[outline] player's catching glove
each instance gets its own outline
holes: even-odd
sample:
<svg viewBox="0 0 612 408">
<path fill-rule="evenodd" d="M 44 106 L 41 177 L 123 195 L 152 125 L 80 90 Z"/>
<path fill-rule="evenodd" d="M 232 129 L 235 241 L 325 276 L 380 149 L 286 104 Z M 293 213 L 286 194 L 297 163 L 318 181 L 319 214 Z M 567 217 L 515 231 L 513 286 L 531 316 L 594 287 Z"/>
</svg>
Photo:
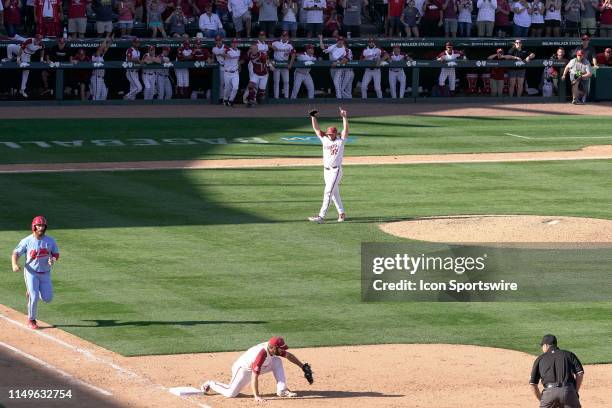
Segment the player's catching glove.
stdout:
<svg viewBox="0 0 612 408">
<path fill-rule="evenodd" d="M 304 363 L 302 366 L 302 369 L 304 373 L 304 376 L 309 383 L 309 384 L 313 384 L 314 381 L 313 374 L 311 367 L 308 363 Z"/>
<path fill-rule="evenodd" d="M 317 116 L 319 112 L 318 109 L 311 109 L 310 111 L 309 109 L 309 113 L 308 111 L 310 117 L 315 117 Z"/>
</svg>

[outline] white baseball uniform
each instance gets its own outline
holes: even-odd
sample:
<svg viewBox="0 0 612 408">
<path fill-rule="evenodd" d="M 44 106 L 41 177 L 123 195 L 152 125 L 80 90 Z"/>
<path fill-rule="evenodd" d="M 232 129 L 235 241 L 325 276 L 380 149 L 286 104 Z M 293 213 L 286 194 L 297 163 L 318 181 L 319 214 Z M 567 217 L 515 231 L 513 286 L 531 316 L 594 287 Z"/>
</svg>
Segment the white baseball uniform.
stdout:
<svg viewBox="0 0 612 408">
<path fill-rule="evenodd" d="M 212 390 L 226 397 L 231 398 L 236 397 L 242 389 L 250 383 L 251 379 L 252 373 L 264 374 L 272 371 L 277 383 L 277 392 L 281 392 L 287 389 L 284 368 L 280 356 L 271 355 L 268 350 L 268 342 L 264 342 L 250 348 L 238 358 L 232 367 L 232 378 L 230 384 L 226 384 L 215 381 L 209 381 L 208 384 Z"/>
<path fill-rule="evenodd" d="M 172 85 L 170 78 L 170 69 L 157 69 L 156 72 L 157 94 L 159 100 L 167 99 L 166 100 L 172 99 L 173 94 Z M 161 55 L 161 63 L 164 64 L 171 62 L 169 56 Z"/>
<path fill-rule="evenodd" d="M 144 87 L 144 100 L 152 100 L 154 96 L 156 91 L 157 71 L 156 69 L 142 69 L 142 76 Z M 145 57 L 153 57 L 149 53 L 145 53 Z"/>
<path fill-rule="evenodd" d="M 294 85 L 293 90 L 291 96 L 292 99 L 296 99 L 302 84 L 303 83 L 306 88 L 309 100 L 314 98 L 314 83 L 309 68 L 296 68 L 294 74 Z M 302 53 L 297 56 L 297 60 L 303 62 L 309 61 L 314 62 L 317 58 L 313 55 L 312 57 L 306 53 Z"/>
<path fill-rule="evenodd" d="M 238 70 L 240 57 L 241 53 L 239 49 L 227 48 L 224 57 L 224 68 L 223 66 L 224 74 L 224 99 L 233 102 L 237 93 L 239 85 L 239 74 Z"/>
<path fill-rule="evenodd" d="M 456 81 L 455 68 L 441 68 L 438 84 L 439 86 L 444 87 L 447 77 L 449 81 L 449 87 L 451 91 L 455 90 Z M 449 52 L 445 51 L 438 55 L 437 59 L 443 62 L 453 62 L 463 56 L 463 54 L 453 51 Z"/>
<path fill-rule="evenodd" d="M 129 92 L 125 95 L 124 99 L 132 100 L 136 99 L 136 95 L 142 91 L 143 89 L 141 82 L 140 83 L 139 70 L 137 69 L 126 69 L 126 76 L 130 84 L 130 88 Z M 133 62 L 133 60 L 140 60 L 140 51 L 134 47 L 130 47 L 126 52 L 126 62 Z"/>
<path fill-rule="evenodd" d="M 351 67 L 347 69 L 341 69 L 342 77 L 341 85 L 342 89 L 342 97 L 346 99 L 352 98 L 353 85 L 353 81 L 355 76 L 354 71 Z M 349 61 L 353 61 L 353 55 L 352 50 L 347 48 L 347 57 Z"/>
<path fill-rule="evenodd" d="M 90 91 L 92 96 L 92 100 L 106 100 L 108 93 L 108 89 L 105 83 L 104 77 L 105 77 L 105 69 L 94 69 L 90 78 Z M 100 55 L 94 54 L 91 58 L 91 63 L 104 63 L 104 54 Z"/>
<path fill-rule="evenodd" d="M 328 54 L 330 61 L 335 62 L 340 60 L 346 57 L 348 49 L 344 46 L 338 48 L 337 44 L 333 44 L 322 51 Z M 330 68 L 330 74 L 335 87 L 336 94 L 336 98 L 341 99 L 343 94 L 342 91 L 342 87 L 343 73 L 344 69 L 336 68 Z"/>
<path fill-rule="evenodd" d="M 42 42 L 36 45 L 33 38 L 29 38 L 22 43 L 20 47 L 22 51 L 21 58 L 21 63 L 31 63 L 31 56 L 39 50 L 44 49 Z M 20 88 L 21 92 L 25 92 L 27 86 L 29 75 L 29 70 L 23 70 L 21 84 Z"/>
<path fill-rule="evenodd" d="M 288 68 L 277 68 L 273 71 L 274 91 L 274 98 L 279 100 L 280 90 L 280 82 L 281 76 L 283 81 L 283 94 L 286 100 L 288 99 L 290 94 L 289 87 L 289 72 Z M 294 47 L 287 41 L 283 41 L 282 39 L 272 43 L 272 47 L 274 51 L 273 56 L 275 62 L 287 62 L 292 52 L 294 52 Z"/>
<path fill-rule="evenodd" d="M 378 99 L 382 98 L 381 81 L 381 72 L 380 68 L 365 68 L 363 77 L 361 83 L 361 93 L 362 99 L 367 99 L 367 89 L 370 81 L 374 80 L 374 86 L 376 93 Z M 382 57 L 382 50 L 377 47 L 369 47 L 363 50 L 362 59 L 366 61 L 370 61 L 379 62 Z"/>
<path fill-rule="evenodd" d="M 345 212 L 340 196 L 339 186 L 343 175 L 342 166 L 345 139 L 339 136 L 333 141 L 321 132 L 318 136 L 323 146 L 323 155 L 324 177 L 325 186 L 322 205 L 319 214 L 322 219 L 326 217 L 331 199 L 340 215 Z"/>
<path fill-rule="evenodd" d="M 212 52 L 216 60 L 219 65 L 219 97 L 222 98 L 224 97 L 224 72 L 223 68 L 225 56 L 225 54 L 227 47 L 223 44 L 219 47 L 215 45 L 212 49 Z"/>
<path fill-rule="evenodd" d="M 399 98 L 403 98 L 405 93 L 406 83 L 406 77 L 405 72 L 403 68 L 389 68 L 389 82 L 390 86 L 391 98 L 397 98 L 397 85 L 399 81 Z M 391 61 L 402 61 L 406 60 L 406 54 L 400 52 L 400 54 L 391 53 L 390 57 Z"/>
<path fill-rule="evenodd" d="M 181 68 L 179 69 L 175 69 L 175 73 L 177 81 L 177 87 L 183 88 L 187 88 L 190 84 L 189 79 L 189 69 L 185 68 Z M 193 49 L 189 46 L 181 46 L 177 51 L 177 61 L 191 61 L 193 54 Z"/>
</svg>

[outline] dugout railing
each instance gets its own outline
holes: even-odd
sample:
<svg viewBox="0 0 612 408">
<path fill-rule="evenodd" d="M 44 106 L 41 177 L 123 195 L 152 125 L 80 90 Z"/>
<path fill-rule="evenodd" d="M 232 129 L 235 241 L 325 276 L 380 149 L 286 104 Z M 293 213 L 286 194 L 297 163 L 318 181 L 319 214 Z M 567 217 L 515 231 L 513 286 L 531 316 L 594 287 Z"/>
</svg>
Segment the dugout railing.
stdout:
<svg viewBox="0 0 612 408">
<path fill-rule="evenodd" d="M 393 99 L 399 102 L 417 102 L 425 97 L 419 93 L 419 86 L 423 73 L 433 74 L 435 78 L 441 68 L 454 68 L 460 77 L 466 71 L 477 73 L 489 72 L 491 68 L 538 70 L 539 72 L 548 67 L 555 67 L 561 74 L 566 63 L 554 60 L 534 60 L 527 63 L 509 60 L 460 60 L 450 63 L 428 60 L 413 60 L 385 63 L 378 65 L 372 62 L 360 61 L 351 61 L 345 64 L 335 64 L 329 61 L 318 61 L 309 66 L 299 61 L 293 64 L 292 69 L 299 68 L 310 68 L 315 81 L 325 80 L 330 94 L 334 96 L 333 83 L 329 73 L 331 68 L 342 69 L 352 69 L 356 71 L 354 84 L 360 79 L 362 70 L 369 68 L 381 68 L 383 84 L 387 84 L 387 78 L 388 70 L 392 68 L 402 68 L 406 75 L 406 81 L 411 90 L 403 99 Z M 71 63 L 67 62 L 49 64 L 40 62 L 33 62 L 27 65 L 14 62 L 7 62 L 0 64 L 0 73 L 9 70 L 45 70 L 55 73 L 55 101 L 62 101 L 64 97 L 64 80 L 66 71 L 77 70 L 115 70 L 124 71 L 130 69 L 162 69 L 187 68 L 191 71 L 197 70 L 206 72 L 210 75 L 211 83 L 211 99 L 200 99 L 190 102 L 209 103 L 216 103 L 220 96 L 219 91 L 219 65 L 215 63 L 199 62 L 174 62 L 165 65 L 157 64 L 140 64 L 115 61 L 110 61 L 102 64 L 94 64 L 90 62 Z M 557 90 L 559 94 L 545 99 L 553 101 L 565 101 L 567 96 L 566 85 L 559 74 Z M 287 68 L 288 63 L 275 63 L 275 69 Z M 286 102 L 312 101 L 305 98 L 299 98 L 295 100 L 278 100 Z M 241 90 L 245 87 L 247 79 L 241 78 Z M 162 103 L 172 103 L 178 100 L 154 101 Z M 454 99 L 441 97 L 436 99 L 448 101 Z M 274 99 L 268 98 L 266 103 L 276 103 Z M 248 78 L 245 67 L 241 73 Z M 270 87 L 272 80 L 271 75 L 267 85 Z M 326 99 L 336 99 L 327 94 Z M 605 75 L 607 84 L 610 75 Z M 603 73 L 596 78 L 604 78 Z M 354 99 L 358 99 L 358 95 L 354 95 Z M 483 98 L 489 99 L 492 97 L 484 96 Z M 607 89 L 601 86 L 596 88 Z M 82 101 L 86 103 L 94 101 Z"/>
</svg>

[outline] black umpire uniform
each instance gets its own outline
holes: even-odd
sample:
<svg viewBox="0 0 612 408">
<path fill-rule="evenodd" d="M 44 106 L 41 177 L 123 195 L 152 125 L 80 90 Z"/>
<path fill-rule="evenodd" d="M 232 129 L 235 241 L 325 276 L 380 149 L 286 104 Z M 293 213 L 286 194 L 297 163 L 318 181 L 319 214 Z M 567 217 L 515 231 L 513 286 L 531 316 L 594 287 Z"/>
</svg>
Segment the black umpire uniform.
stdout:
<svg viewBox="0 0 612 408">
<path fill-rule="evenodd" d="M 552 408 L 556 407 L 569 408 L 581 408 L 578 392 L 582 383 L 584 371 L 581 363 L 575 354 L 569 351 L 559 349 L 557 346 L 557 340 L 555 336 L 550 334 L 544 336 L 541 343 L 544 354 L 541 355 L 535 360 L 531 374 L 530 383 L 536 396 L 540 401 L 540 408 Z M 544 388 L 541 393 L 538 387 L 538 383 L 541 379 Z"/>
</svg>

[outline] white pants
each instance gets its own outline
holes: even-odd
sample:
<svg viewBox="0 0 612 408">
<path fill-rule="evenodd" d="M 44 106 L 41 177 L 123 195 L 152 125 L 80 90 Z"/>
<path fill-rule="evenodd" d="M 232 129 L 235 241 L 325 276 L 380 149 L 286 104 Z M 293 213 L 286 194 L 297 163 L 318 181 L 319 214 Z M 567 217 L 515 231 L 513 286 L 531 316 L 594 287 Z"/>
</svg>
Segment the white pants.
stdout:
<svg viewBox="0 0 612 408">
<path fill-rule="evenodd" d="M 455 69 L 453 68 L 442 68 L 439 77 L 439 81 L 438 85 L 440 86 L 444 86 L 447 78 L 448 78 L 449 82 L 449 89 L 452 91 L 456 90 L 455 89 L 455 84 L 456 80 L 455 73 Z"/>
<path fill-rule="evenodd" d="M 236 397 L 244 387 L 250 383 L 252 373 L 251 369 L 241 368 L 237 361 L 232 368 L 232 378 L 229 384 L 226 384 L 214 381 L 210 381 L 208 382 L 212 390 L 226 397 L 231 398 Z M 272 371 L 277 383 L 277 392 L 279 392 L 287 389 L 285 375 L 283 365 L 279 356 L 271 356 L 271 364 L 262 368 L 260 375 Z"/>
<path fill-rule="evenodd" d="M 269 74 L 263 75 L 258 75 L 253 72 L 253 73 L 250 77 L 250 81 L 256 84 L 256 88 L 261 91 L 265 92 L 269 76 Z"/>
<path fill-rule="evenodd" d="M 367 89 L 370 82 L 372 79 L 374 82 L 374 86 L 376 93 L 378 99 L 382 98 L 381 81 L 381 69 L 372 69 L 366 68 L 361 82 L 361 93 L 362 99 L 367 99 Z"/>
<path fill-rule="evenodd" d="M 144 86 L 144 100 L 152 100 L 156 91 L 156 73 L 151 73 L 144 71 L 142 75 Z"/>
<path fill-rule="evenodd" d="M 225 88 L 224 75 L 223 67 L 222 65 L 219 69 L 219 98 L 224 98 L 224 86 Z"/>
<path fill-rule="evenodd" d="M 404 70 L 402 69 L 398 71 L 391 69 L 389 72 L 389 78 L 391 97 L 393 98 L 397 98 L 397 84 L 399 81 L 399 98 L 403 98 L 404 96 L 406 85 L 406 76 Z"/>
<path fill-rule="evenodd" d="M 322 218 L 325 218 L 331 201 L 333 202 L 339 214 L 344 213 L 344 208 L 340 196 L 340 191 L 339 186 L 343 175 L 342 166 L 335 168 L 324 168 L 324 175 L 325 187 L 322 206 L 318 215 Z"/>
<path fill-rule="evenodd" d="M 342 82 L 342 97 L 346 99 L 352 98 L 353 85 L 353 81 L 355 76 L 353 69 L 343 69 Z"/>
<path fill-rule="evenodd" d="M 294 73 L 294 85 L 293 90 L 291 96 L 292 99 L 296 99 L 302 84 L 303 83 L 306 88 L 309 100 L 314 98 L 314 83 L 312 78 L 309 72 L 304 72 L 297 68 Z"/>
<path fill-rule="evenodd" d="M 274 98 L 278 100 L 280 93 L 280 82 L 281 76 L 283 81 L 283 94 L 285 99 L 289 99 L 289 71 L 286 67 L 281 69 L 276 69 L 273 71 L 274 89 Z"/>
<path fill-rule="evenodd" d="M 330 70 L 330 74 L 335 88 L 336 98 L 341 99 L 342 97 L 342 91 L 343 69 L 333 68 L 331 69 Z"/>
<path fill-rule="evenodd" d="M 170 82 L 169 74 L 160 74 L 158 73 L 156 77 L 157 81 L 157 91 L 158 99 L 161 100 L 165 99 L 167 100 L 172 99 L 173 92 L 172 87 L 171 80 Z"/>
<path fill-rule="evenodd" d="M 105 84 L 104 77 L 99 75 L 93 74 L 90 79 L 90 91 L 92 96 L 92 100 L 106 100 L 108 93 L 108 89 Z"/>
<path fill-rule="evenodd" d="M 225 80 L 224 89 L 224 100 L 228 100 L 233 102 L 235 98 L 238 91 L 239 83 L 239 76 L 238 72 L 229 72 L 225 71 L 224 74 L 224 82 Z"/>
<path fill-rule="evenodd" d="M 177 87 L 189 87 L 189 69 L 184 69 L 180 68 L 182 69 L 175 69 L 175 72 L 177 80 Z"/>
<path fill-rule="evenodd" d="M 125 95 L 125 99 L 131 100 L 135 99 L 137 94 L 141 92 L 143 88 L 139 78 L 139 74 L 138 70 L 126 70 L 126 76 L 130 84 L 130 91 Z"/>
<path fill-rule="evenodd" d="M 23 70 L 22 73 L 22 77 L 20 89 L 21 91 L 25 91 L 25 90 L 27 86 L 29 75 L 30 70 Z M 21 62 L 24 63 L 30 63 L 31 61 L 31 55 L 24 52 L 23 51 L 21 58 Z"/>
</svg>

